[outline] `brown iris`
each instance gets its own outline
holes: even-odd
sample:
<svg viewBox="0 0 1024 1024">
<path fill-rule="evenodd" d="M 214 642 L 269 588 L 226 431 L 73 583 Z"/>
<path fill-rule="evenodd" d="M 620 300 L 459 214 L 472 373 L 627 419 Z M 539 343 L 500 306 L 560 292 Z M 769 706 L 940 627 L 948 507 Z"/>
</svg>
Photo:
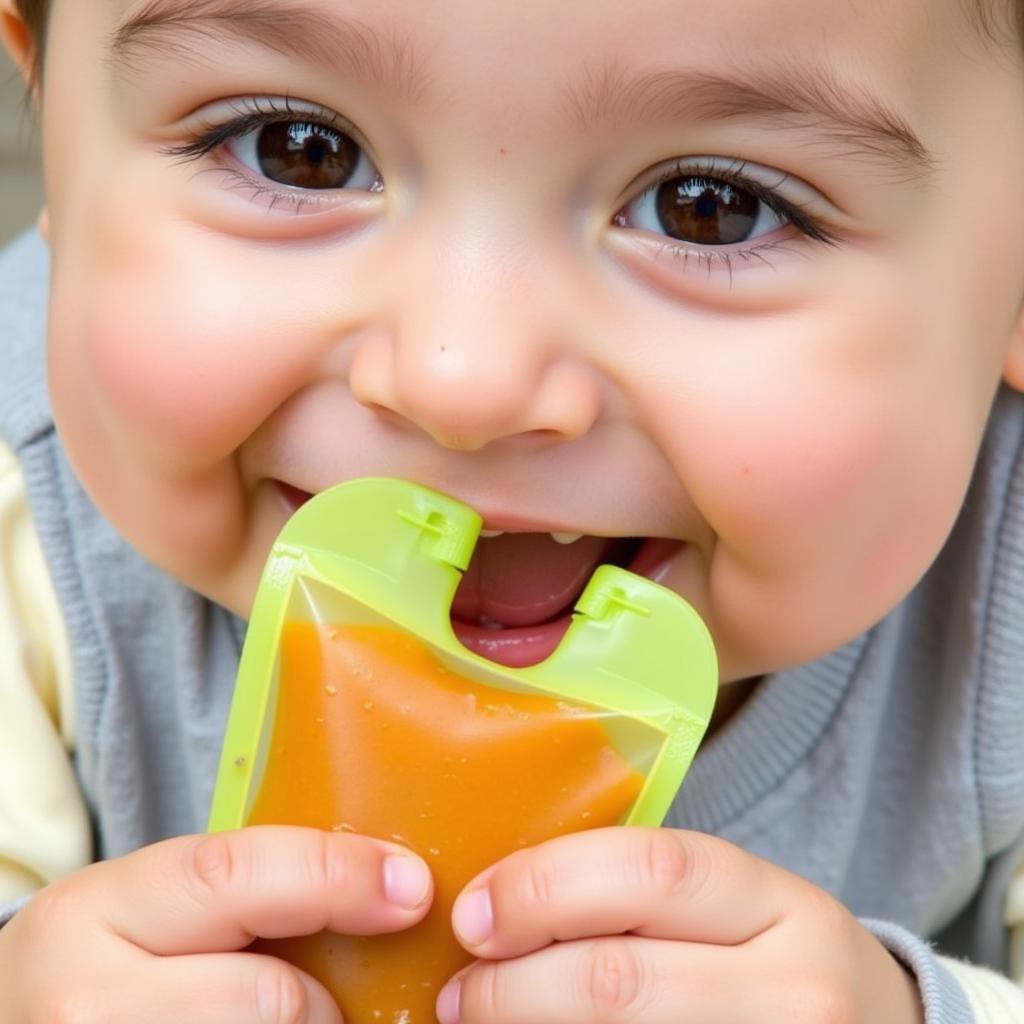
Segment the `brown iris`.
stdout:
<svg viewBox="0 0 1024 1024">
<path fill-rule="evenodd" d="M 725 245 L 745 240 L 757 221 L 759 201 L 756 197 L 723 181 L 697 176 L 673 178 L 659 186 L 656 198 L 657 212 L 660 224 L 671 237 L 684 241 L 712 245 Z"/>
<path fill-rule="evenodd" d="M 359 162 L 361 148 L 348 136 L 329 127 L 309 122 L 283 121 L 264 126 L 260 131 L 257 143 L 257 152 L 261 172 L 269 179 L 284 184 L 307 189 L 334 189 L 344 187 L 351 178 Z"/>
</svg>

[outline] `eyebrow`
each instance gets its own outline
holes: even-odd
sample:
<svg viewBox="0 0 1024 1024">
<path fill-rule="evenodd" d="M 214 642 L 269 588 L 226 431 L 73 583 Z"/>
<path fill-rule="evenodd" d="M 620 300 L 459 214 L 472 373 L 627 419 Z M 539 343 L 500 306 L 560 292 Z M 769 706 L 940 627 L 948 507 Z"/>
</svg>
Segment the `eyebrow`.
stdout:
<svg viewBox="0 0 1024 1024">
<path fill-rule="evenodd" d="M 116 70 L 135 68 L 136 61 L 148 53 L 196 61 L 195 45 L 198 40 L 241 42 L 282 55 L 332 67 L 342 65 L 366 80 L 374 81 L 400 94 L 416 97 L 424 90 L 426 79 L 409 43 L 394 37 L 389 38 L 363 24 L 327 13 L 315 4 L 283 3 L 278 0 L 149 0 L 113 32 L 109 45 L 110 58 Z"/>
<path fill-rule="evenodd" d="M 565 89 L 568 114 L 583 129 L 593 128 L 600 123 L 625 123 L 654 120 L 728 120 L 734 118 L 755 119 L 770 127 L 808 131 L 818 141 L 835 144 L 843 156 L 860 157 L 881 165 L 901 183 L 927 186 L 938 169 L 939 159 L 926 148 L 904 117 L 862 85 L 844 85 L 829 66 L 786 65 L 737 68 L 722 72 L 694 69 L 675 69 L 632 76 L 612 62 L 585 74 L 578 86 Z"/>
</svg>

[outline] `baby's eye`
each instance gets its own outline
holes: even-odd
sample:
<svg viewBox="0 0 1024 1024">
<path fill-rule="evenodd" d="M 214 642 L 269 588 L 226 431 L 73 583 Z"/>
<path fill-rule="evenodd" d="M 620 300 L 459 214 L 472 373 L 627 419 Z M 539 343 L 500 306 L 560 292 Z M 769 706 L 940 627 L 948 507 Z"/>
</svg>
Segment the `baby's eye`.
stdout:
<svg viewBox="0 0 1024 1024">
<path fill-rule="evenodd" d="M 226 141 L 225 148 L 246 168 L 273 182 L 302 189 L 317 190 L 350 188 L 376 192 L 381 186 L 380 175 L 360 145 L 349 135 L 337 128 L 313 121 L 296 119 L 273 121 L 261 124 Z"/>
<path fill-rule="evenodd" d="M 667 235 L 673 239 L 698 245 L 721 246 L 744 242 L 768 234 L 790 222 L 787 217 L 751 191 L 729 181 L 699 173 L 680 173 L 652 185 L 623 208 L 615 218 L 616 225 Z"/>
</svg>

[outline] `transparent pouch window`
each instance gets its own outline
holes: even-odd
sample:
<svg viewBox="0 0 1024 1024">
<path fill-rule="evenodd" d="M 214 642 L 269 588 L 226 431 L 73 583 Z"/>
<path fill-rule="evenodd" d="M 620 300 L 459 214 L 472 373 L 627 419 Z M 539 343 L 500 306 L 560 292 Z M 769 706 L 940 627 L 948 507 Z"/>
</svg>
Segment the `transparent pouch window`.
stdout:
<svg viewBox="0 0 1024 1024">
<path fill-rule="evenodd" d="M 664 732 L 632 717 L 554 696 L 454 656 L 324 583 L 299 576 L 293 588 L 282 627 L 258 761 L 251 783 L 244 824 L 279 822 L 358 832 L 405 843 L 429 861 L 448 839 L 464 847 L 469 840 L 457 833 L 485 830 L 522 846 L 579 828 L 623 824 L 666 740 Z"/>
</svg>

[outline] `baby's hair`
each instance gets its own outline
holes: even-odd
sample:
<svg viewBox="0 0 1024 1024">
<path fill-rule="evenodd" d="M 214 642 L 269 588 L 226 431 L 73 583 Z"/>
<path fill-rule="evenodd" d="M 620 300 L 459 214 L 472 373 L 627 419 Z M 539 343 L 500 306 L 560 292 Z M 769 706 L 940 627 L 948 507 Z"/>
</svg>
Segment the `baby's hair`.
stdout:
<svg viewBox="0 0 1024 1024">
<path fill-rule="evenodd" d="M 1001 44 L 1013 39 L 1024 45 L 1024 0 L 959 0 L 973 28 L 995 44 Z M 33 42 L 32 64 L 30 69 L 32 83 L 39 82 L 45 55 L 46 32 L 52 0 L 14 0 L 15 7 L 27 25 Z"/>
<path fill-rule="evenodd" d="M 25 22 L 33 42 L 31 74 L 31 80 L 33 84 L 39 81 L 42 69 L 49 12 L 51 0 L 14 0 L 14 6 Z"/>
</svg>

